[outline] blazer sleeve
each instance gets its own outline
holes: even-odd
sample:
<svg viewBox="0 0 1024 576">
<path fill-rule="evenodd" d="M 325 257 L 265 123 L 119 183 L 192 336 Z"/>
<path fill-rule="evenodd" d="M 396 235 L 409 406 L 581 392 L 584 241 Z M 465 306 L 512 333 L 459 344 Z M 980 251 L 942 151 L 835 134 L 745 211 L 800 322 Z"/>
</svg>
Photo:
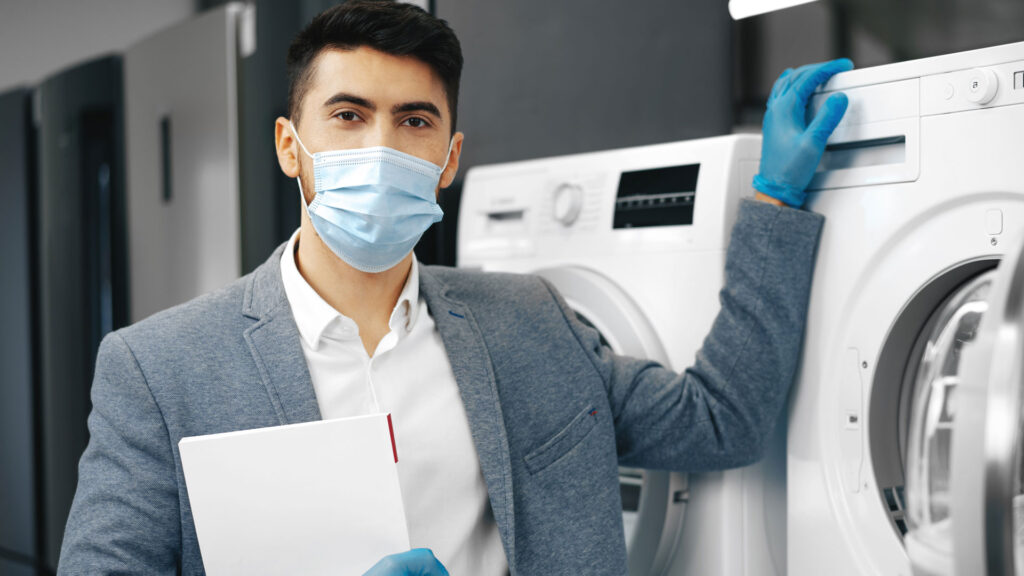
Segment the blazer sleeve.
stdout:
<svg viewBox="0 0 1024 576">
<path fill-rule="evenodd" d="M 741 205 L 727 252 L 724 286 L 720 292 L 721 308 L 691 367 L 679 374 L 651 361 L 618 356 L 601 344 L 597 331 L 579 322 L 560 296 L 556 296 L 570 325 L 604 381 L 614 421 L 619 460 L 622 465 L 694 472 L 742 466 L 758 460 L 785 401 L 799 363 L 813 269 L 823 217 L 813 213 L 746 200 Z"/>
<path fill-rule="evenodd" d="M 90 439 L 79 464 L 79 480 L 65 532 L 58 567 L 58 574 L 176 574 L 181 544 L 178 493 L 173 452 L 164 419 L 134 355 L 123 338 L 116 332 L 106 336 L 100 346 L 91 394 L 93 407 L 88 419 Z"/>
</svg>

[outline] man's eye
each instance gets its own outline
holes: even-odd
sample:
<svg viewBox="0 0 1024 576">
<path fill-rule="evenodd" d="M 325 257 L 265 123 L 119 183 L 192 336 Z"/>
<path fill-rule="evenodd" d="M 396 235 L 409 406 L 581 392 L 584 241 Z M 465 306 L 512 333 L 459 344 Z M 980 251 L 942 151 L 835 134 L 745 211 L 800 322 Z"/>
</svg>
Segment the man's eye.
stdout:
<svg viewBox="0 0 1024 576">
<path fill-rule="evenodd" d="M 414 128 L 421 128 L 429 126 L 429 123 L 425 119 L 418 117 L 411 117 L 406 120 L 402 123 Z"/>
<path fill-rule="evenodd" d="M 345 121 L 354 121 L 359 119 L 358 115 L 352 111 L 344 111 L 337 114 L 336 116 L 341 119 Z"/>
</svg>

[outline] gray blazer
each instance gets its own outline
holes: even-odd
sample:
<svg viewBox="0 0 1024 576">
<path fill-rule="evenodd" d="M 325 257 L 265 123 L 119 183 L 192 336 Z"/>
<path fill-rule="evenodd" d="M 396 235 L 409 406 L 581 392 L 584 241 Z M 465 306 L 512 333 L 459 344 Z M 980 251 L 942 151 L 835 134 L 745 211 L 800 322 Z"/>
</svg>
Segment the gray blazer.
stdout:
<svg viewBox="0 0 1024 576">
<path fill-rule="evenodd" d="M 463 399 L 493 511 L 513 575 L 626 574 L 626 562 L 617 465 L 695 471 L 742 466 L 756 461 L 784 402 L 799 359 L 815 251 L 823 219 L 817 214 L 746 201 L 740 210 L 729 247 L 721 310 L 693 366 L 680 375 L 651 361 L 617 356 L 600 344 L 598 333 L 579 322 L 553 287 L 533 276 L 484 273 L 429 266 L 421 267 L 420 290 L 441 335 Z M 58 572 L 64 574 L 202 574 L 203 568 L 177 445 L 183 437 L 317 420 L 321 417 L 280 273 L 281 246 L 257 270 L 226 287 L 108 335 L 101 344 L 92 391 L 91 438 L 80 462 L 78 487 L 66 529 Z"/>
</svg>

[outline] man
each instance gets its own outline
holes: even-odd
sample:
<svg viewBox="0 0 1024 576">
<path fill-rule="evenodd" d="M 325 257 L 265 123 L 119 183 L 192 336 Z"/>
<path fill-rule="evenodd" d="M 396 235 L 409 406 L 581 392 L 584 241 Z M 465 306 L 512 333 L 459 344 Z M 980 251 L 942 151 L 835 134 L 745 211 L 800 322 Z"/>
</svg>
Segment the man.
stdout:
<svg viewBox="0 0 1024 576">
<path fill-rule="evenodd" d="M 721 311 L 693 367 L 679 375 L 646 360 L 617 357 L 576 317 L 550 285 L 535 277 L 486 274 L 418 265 L 410 251 L 428 225 L 440 218 L 435 195 L 455 179 L 464 138 L 454 127 L 462 58 L 458 40 L 445 23 L 412 6 L 380 0 L 353 0 L 320 15 L 296 38 L 289 52 L 290 87 L 289 119 L 278 118 L 275 133 L 279 165 L 288 176 L 297 178 L 304 205 L 300 229 L 257 270 L 229 286 L 107 336 L 100 348 L 92 394 L 91 439 L 80 465 L 80 482 L 66 531 L 60 573 L 201 574 L 202 564 L 177 447 L 182 437 L 387 411 L 393 413 L 402 493 L 413 550 L 382 559 L 371 574 L 491 574 L 625 574 L 626 566 L 617 465 L 696 471 L 754 463 L 777 417 L 796 369 L 821 217 L 798 209 L 827 139 L 846 109 L 846 97 L 832 96 L 808 127 L 804 117 L 807 100 L 819 84 L 852 64 L 841 60 L 786 72 L 775 86 L 767 113 L 758 200 L 743 204 L 731 239 Z"/>
</svg>

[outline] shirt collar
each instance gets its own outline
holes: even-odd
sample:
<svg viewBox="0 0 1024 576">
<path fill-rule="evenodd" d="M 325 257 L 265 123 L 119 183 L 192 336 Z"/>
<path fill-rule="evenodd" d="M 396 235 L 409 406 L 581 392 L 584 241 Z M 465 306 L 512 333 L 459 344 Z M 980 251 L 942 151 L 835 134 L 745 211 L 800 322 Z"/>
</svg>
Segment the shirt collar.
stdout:
<svg viewBox="0 0 1024 576">
<path fill-rule="evenodd" d="M 406 334 L 412 330 L 418 316 L 419 280 L 418 262 L 414 254 L 412 258 L 412 264 L 405 284 L 390 318 L 389 327 L 401 334 Z"/>
<path fill-rule="evenodd" d="M 292 235 L 281 257 L 281 271 L 285 292 L 293 313 L 298 330 L 304 341 L 316 351 L 327 328 L 337 323 L 341 329 L 331 331 L 333 335 L 354 338 L 358 337 L 358 329 L 354 321 L 340 313 L 324 300 L 309 284 L 298 270 L 295 260 L 295 252 L 298 242 L 300 229 L 297 229 Z M 418 316 L 419 282 L 418 262 L 414 254 L 409 275 L 389 319 L 389 327 L 402 337 L 412 330 Z"/>
</svg>

